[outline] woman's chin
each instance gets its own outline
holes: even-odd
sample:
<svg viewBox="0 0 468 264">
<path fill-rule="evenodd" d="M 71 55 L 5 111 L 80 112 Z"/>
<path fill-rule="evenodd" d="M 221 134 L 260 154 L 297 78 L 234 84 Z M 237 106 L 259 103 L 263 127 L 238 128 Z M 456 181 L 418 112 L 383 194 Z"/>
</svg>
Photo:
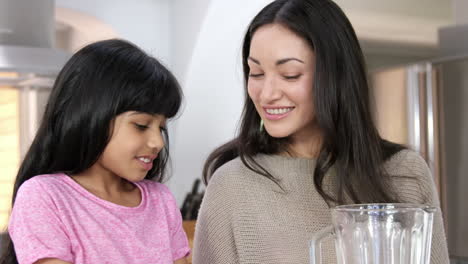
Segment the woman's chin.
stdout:
<svg viewBox="0 0 468 264">
<path fill-rule="evenodd" d="M 271 131 L 267 130 L 268 135 L 274 138 L 283 138 L 288 137 L 291 133 L 288 131 L 275 130 Z"/>
</svg>

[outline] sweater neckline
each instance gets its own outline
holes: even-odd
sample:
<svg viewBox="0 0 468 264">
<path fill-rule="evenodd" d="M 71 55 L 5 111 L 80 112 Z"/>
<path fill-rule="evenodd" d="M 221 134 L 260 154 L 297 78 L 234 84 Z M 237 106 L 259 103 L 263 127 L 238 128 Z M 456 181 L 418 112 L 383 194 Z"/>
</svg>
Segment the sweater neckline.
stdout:
<svg viewBox="0 0 468 264">
<path fill-rule="evenodd" d="M 285 174 L 291 174 L 289 173 L 310 175 L 315 168 L 316 164 L 316 159 L 303 158 L 286 156 L 277 154 L 258 154 L 255 158 L 260 165 L 268 167 L 267 169 L 271 169 L 272 171 L 279 172 Z"/>
</svg>

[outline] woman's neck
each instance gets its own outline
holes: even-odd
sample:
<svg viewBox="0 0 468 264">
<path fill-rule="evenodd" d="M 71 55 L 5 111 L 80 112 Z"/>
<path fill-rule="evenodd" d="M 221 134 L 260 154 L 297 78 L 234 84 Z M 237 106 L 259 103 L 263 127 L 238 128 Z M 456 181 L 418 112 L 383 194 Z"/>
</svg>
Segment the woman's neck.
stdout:
<svg viewBox="0 0 468 264">
<path fill-rule="evenodd" d="M 322 146 L 323 140 L 322 133 L 317 129 L 312 129 L 306 133 L 298 134 L 291 136 L 291 140 L 286 151 L 287 155 L 294 157 L 297 157 L 311 159 L 316 159 L 320 152 Z"/>
</svg>

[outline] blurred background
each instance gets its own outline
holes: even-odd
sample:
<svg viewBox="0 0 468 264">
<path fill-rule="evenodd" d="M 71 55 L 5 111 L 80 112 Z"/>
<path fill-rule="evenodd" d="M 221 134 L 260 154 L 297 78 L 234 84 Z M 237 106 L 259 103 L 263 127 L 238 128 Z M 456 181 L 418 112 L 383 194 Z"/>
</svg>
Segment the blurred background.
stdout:
<svg viewBox="0 0 468 264">
<path fill-rule="evenodd" d="M 10 211 L 12 186 L 18 166 L 35 133 L 55 77 L 67 58 L 77 50 L 90 42 L 117 37 L 131 41 L 159 59 L 177 76 L 184 90 L 185 98 L 183 113 L 169 125 L 172 157 L 172 177 L 167 183 L 181 207 L 196 179 L 200 178 L 204 160 L 213 149 L 234 136 L 242 109 L 243 95 L 241 67 L 241 41 L 248 23 L 259 10 L 271 1 L 263 0 L 138 0 L 0 0 L 0 228 L 4 229 Z M 462 137 L 468 133 L 466 102 L 468 98 L 468 65 L 464 59 L 468 52 L 468 0 L 398 0 L 386 1 L 364 0 L 336 0 L 351 20 L 364 50 L 376 102 L 376 121 L 382 134 L 387 138 L 411 146 L 425 157 L 434 173 L 447 222 L 450 251 L 456 264 L 468 258 L 468 207 L 462 204 L 468 197 L 464 193 L 467 188 L 468 140 Z"/>
</svg>

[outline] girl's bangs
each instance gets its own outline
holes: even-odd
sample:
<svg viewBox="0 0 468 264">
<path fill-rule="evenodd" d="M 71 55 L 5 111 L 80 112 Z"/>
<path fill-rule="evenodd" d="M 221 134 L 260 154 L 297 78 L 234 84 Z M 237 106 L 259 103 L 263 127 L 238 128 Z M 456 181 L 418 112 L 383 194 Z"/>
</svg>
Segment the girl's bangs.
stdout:
<svg viewBox="0 0 468 264">
<path fill-rule="evenodd" d="M 182 93 L 180 87 L 175 78 L 171 76 L 163 76 L 163 78 L 152 78 L 143 83 L 139 82 L 131 83 L 126 84 L 125 90 L 131 93 L 127 98 L 126 102 L 122 102 L 122 109 L 118 112 L 133 111 L 143 112 L 151 114 L 159 114 L 164 116 L 167 118 L 172 118 L 178 113 L 182 100 Z"/>
</svg>

